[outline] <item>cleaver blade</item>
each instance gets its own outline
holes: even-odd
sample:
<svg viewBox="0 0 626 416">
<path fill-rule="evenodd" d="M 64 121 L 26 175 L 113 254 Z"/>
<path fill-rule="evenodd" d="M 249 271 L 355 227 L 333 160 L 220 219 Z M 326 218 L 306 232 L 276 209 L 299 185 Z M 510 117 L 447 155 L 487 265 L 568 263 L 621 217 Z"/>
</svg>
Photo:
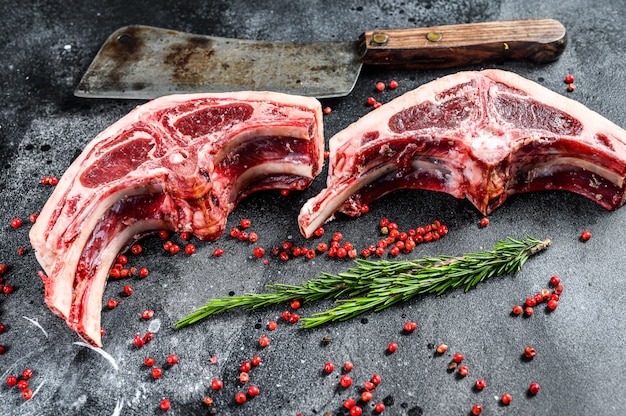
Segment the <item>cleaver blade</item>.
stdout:
<svg viewBox="0 0 626 416">
<path fill-rule="evenodd" d="M 356 41 L 334 42 L 281 42 L 234 39 L 194 34 L 142 25 L 125 26 L 112 33 L 102 46 L 74 91 L 76 96 L 90 98 L 151 99 L 170 94 L 251 90 L 279 92 L 323 98 L 341 97 L 349 94 L 354 87 L 363 64 L 401 68 L 424 69 L 459 67 L 489 62 L 524 61 L 543 63 L 554 61 L 562 54 L 567 42 L 565 26 L 553 19 L 527 19 L 521 20 L 475 23 L 404 29 L 378 30 L 363 33 Z"/>
</svg>

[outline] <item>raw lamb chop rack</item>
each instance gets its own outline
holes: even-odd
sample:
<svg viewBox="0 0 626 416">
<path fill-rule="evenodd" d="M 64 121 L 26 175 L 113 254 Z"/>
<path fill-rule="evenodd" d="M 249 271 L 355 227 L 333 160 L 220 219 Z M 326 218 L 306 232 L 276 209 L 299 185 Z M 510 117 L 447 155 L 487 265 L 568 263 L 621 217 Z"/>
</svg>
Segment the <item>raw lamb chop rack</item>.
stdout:
<svg viewBox="0 0 626 416">
<path fill-rule="evenodd" d="M 98 135 L 66 171 L 30 232 L 31 243 L 45 272 L 41 274 L 45 287 L 45 300 L 48 306 L 89 344 L 101 347 L 100 318 L 103 293 L 111 266 L 124 246 L 150 231 L 165 229 L 191 232 L 201 239 L 214 240 L 224 232 L 227 216 L 242 198 L 254 191 L 277 188 L 300 190 L 308 186 L 322 168 L 324 145 L 321 105 L 316 99 L 274 93 L 252 92 L 185 95 L 163 97 L 140 106 Z"/>
<path fill-rule="evenodd" d="M 468 198 L 482 214 L 488 214 L 505 202 L 507 196 L 517 193 L 541 190 L 568 190 L 582 195 L 609 209 L 618 208 L 624 204 L 626 165 L 626 131 L 581 104 L 515 74 L 499 70 L 487 70 L 480 72 L 462 72 L 444 77 L 413 90 L 373 111 L 331 138 L 327 188 L 307 202 L 300 212 L 299 223 L 302 234 L 308 238 L 337 211 L 352 216 L 360 216 L 363 206 L 387 193 L 399 189 L 421 189 L 445 192 L 459 198 Z"/>
</svg>

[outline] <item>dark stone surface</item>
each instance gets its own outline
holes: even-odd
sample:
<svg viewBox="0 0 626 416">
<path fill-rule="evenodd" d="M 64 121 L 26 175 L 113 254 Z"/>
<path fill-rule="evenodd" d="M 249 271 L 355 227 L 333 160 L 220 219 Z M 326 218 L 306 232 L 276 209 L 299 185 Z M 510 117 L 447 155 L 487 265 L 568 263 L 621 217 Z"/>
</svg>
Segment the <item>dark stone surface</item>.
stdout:
<svg viewBox="0 0 626 416">
<path fill-rule="evenodd" d="M 281 322 L 267 350 L 256 346 L 268 320 L 277 319 L 286 306 L 248 313 L 239 311 L 215 317 L 183 330 L 172 329 L 175 321 L 213 297 L 262 290 L 265 283 L 298 283 L 317 276 L 320 271 L 339 272 L 349 264 L 320 257 L 312 261 L 271 262 L 269 267 L 251 258 L 251 247 L 225 237 L 214 243 L 198 243 L 196 255 L 165 255 L 157 239 L 146 239 L 144 253 L 131 261 L 152 271 L 147 279 L 109 282 L 104 298 L 119 298 L 124 284 L 131 284 L 136 291 L 113 310 L 102 311 L 105 348 L 118 362 L 117 372 L 102 356 L 76 344 L 77 336 L 45 307 L 38 266 L 28 243 L 28 224 L 14 231 L 9 224 L 13 217 L 27 218 L 42 207 L 51 189 L 37 183 L 45 175 L 61 175 L 81 149 L 100 131 L 133 108 L 138 102 L 77 99 L 71 92 L 107 35 L 121 25 L 136 23 L 222 36 L 272 40 L 349 40 L 370 29 L 536 17 L 557 17 L 569 30 L 569 46 L 559 61 L 548 65 L 510 64 L 500 65 L 577 100 L 622 126 L 626 126 L 624 6 L 622 1 L 487 0 L 299 2 L 283 0 L 248 2 L 240 0 L 196 2 L 116 1 L 106 3 L 69 1 L 1 2 L 0 57 L 1 106 L 0 113 L 0 260 L 11 267 L 3 281 L 16 287 L 12 295 L 0 295 L 0 320 L 7 328 L 0 341 L 8 349 L 0 358 L 0 415 L 133 415 L 160 414 L 159 401 L 166 396 L 173 402 L 169 415 L 209 414 L 202 397 L 213 396 L 220 414 L 247 415 L 344 414 L 342 400 L 360 394 L 359 386 L 377 372 L 384 379 L 375 392 L 375 401 L 385 401 L 389 415 L 468 415 L 473 403 L 482 403 L 487 414 L 582 415 L 621 415 L 626 407 L 623 355 L 626 337 L 624 275 L 626 210 L 610 212 L 583 198 L 570 193 L 545 192 L 512 197 L 490 217 L 491 225 L 479 229 L 480 214 L 466 201 L 431 192 L 415 191 L 397 192 L 373 203 L 370 214 L 356 220 L 340 219 L 327 226 L 327 232 L 340 231 L 359 247 L 377 239 L 376 224 L 385 215 L 406 229 L 438 219 L 450 226 L 450 234 L 437 242 L 419 247 L 410 256 L 456 254 L 490 248 L 501 237 L 552 237 L 554 246 L 530 261 L 518 275 L 492 279 L 466 294 L 459 290 L 437 297 L 427 296 L 354 320 L 305 331 Z M 304 245 L 295 221 L 301 203 L 323 188 L 325 172 L 308 191 L 284 198 L 272 192 L 249 196 L 229 218 L 229 227 L 249 217 L 265 248 L 289 239 Z M 378 95 L 383 102 L 451 71 L 365 71 L 350 97 L 323 102 L 334 109 L 324 120 L 327 138 L 367 112 L 366 98 L 372 94 L 375 81 L 397 79 L 401 87 Z M 545 287 L 552 274 L 561 275 L 566 288 L 558 310 L 549 314 L 541 308 L 529 319 L 510 317 L 510 308 Z M 251 381 L 262 393 L 242 406 L 235 404 L 240 362 L 261 354 L 264 363 L 251 371 Z M 154 341 L 138 351 L 132 344 L 133 335 L 147 331 L 149 323 L 138 318 L 144 309 L 153 309 L 162 325 Z M 355 388 L 338 389 L 339 371 L 323 377 L 321 371 L 326 360 L 339 366 L 348 359 L 354 363 Z M 36 395 L 26 403 L 17 389 L 5 386 L 5 378 L 28 367 L 35 372 L 30 384 Z M 160 366 L 171 352 L 181 360 L 156 381 L 141 362 L 152 355 Z M 445 370 L 454 352 L 464 352 L 471 375 L 461 380 Z M 577 91 L 567 94 L 562 78 L 571 71 L 576 77 Z M 525 345 L 533 345 L 539 353 L 531 363 L 520 358 Z M 418 330 L 408 337 L 400 332 L 406 320 L 418 321 Z M 299 312 L 305 316 L 327 307 L 330 302 L 304 306 Z M 443 341 L 451 347 L 445 357 L 435 357 L 433 347 Z M 542 391 L 533 398 L 525 392 L 533 380 L 541 384 Z M 209 388 L 212 378 L 224 379 L 225 389 L 215 393 Z M 471 388 L 476 378 L 486 378 L 488 388 L 478 393 Z M 497 399 L 505 392 L 513 394 L 513 403 L 506 408 Z M 585 244 L 578 239 L 583 229 L 589 229 L 594 237 Z M 389 341 L 396 341 L 400 348 L 392 355 L 384 354 Z M 226 251 L 222 258 L 210 256 L 218 245 Z M 17 256 L 18 247 L 26 247 L 27 255 Z M 321 345 L 324 335 L 332 338 L 330 345 Z M 366 404 L 365 414 L 373 414 L 373 404 Z"/>
</svg>

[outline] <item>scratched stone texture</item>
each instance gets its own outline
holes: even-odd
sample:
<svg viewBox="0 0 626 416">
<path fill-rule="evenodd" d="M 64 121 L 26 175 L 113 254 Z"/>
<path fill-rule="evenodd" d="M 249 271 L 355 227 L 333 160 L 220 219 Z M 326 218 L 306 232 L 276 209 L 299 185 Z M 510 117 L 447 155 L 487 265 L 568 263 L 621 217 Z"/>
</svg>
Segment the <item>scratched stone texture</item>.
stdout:
<svg viewBox="0 0 626 416">
<path fill-rule="evenodd" d="M 576 100 L 626 128 L 626 14 L 621 0 L 240 1 L 10 1 L 0 3 L 0 263 L 9 264 L 3 283 L 15 285 L 11 295 L 0 294 L 0 320 L 7 328 L 0 338 L 7 351 L 0 356 L 0 415 L 204 415 L 210 413 L 202 400 L 211 396 L 220 415 L 347 415 L 343 399 L 360 396 L 362 384 L 376 372 L 383 377 L 372 402 L 364 405 L 364 415 L 374 414 L 373 403 L 383 400 L 388 415 L 468 415 L 473 404 L 481 403 L 489 415 L 624 415 L 626 375 L 624 373 L 626 294 L 624 286 L 626 209 L 610 212 L 571 192 L 540 192 L 512 197 L 490 216 L 490 226 L 479 228 L 481 214 L 467 201 L 428 191 L 398 191 L 371 204 L 371 213 L 354 220 L 340 217 L 326 226 L 327 235 L 337 230 L 360 247 L 378 238 L 377 224 L 380 218 L 389 217 L 408 229 L 437 219 L 448 225 L 451 233 L 435 243 L 420 246 L 409 256 L 452 255 L 491 248 L 499 238 L 550 237 L 554 245 L 542 254 L 529 260 L 519 274 L 495 278 L 464 294 L 461 289 L 439 296 L 423 296 L 384 311 L 306 331 L 277 319 L 288 304 L 252 312 L 234 311 L 177 331 L 172 324 L 213 297 L 262 291 L 267 283 L 300 283 L 323 272 L 337 273 L 350 266 L 319 255 L 313 262 L 300 259 L 283 263 L 273 258 L 267 266 L 251 257 L 251 247 L 226 236 L 213 243 L 195 241 L 198 251 L 193 256 L 164 254 L 157 236 L 144 240 L 144 254 L 131 258 L 136 265 L 148 267 L 152 273 L 145 280 L 109 281 L 104 299 L 119 298 L 124 284 L 131 284 L 136 292 L 113 310 L 103 310 L 104 350 L 114 358 L 116 368 L 102 356 L 76 343 L 81 340 L 45 306 L 39 268 L 28 240 L 28 215 L 39 211 L 52 190 L 39 183 L 43 175 L 60 175 L 96 134 L 121 117 L 141 101 L 77 99 L 72 91 L 108 34 L 126 24 L 144 24 L 217 36 L 286 41 L 355 40 L 365 30 L 551 16 L 567 26 L 569 44 L 559 61 L 541 66 L 527 63 L 486 64 L 483 67 L 509 69 Z M 284 241 L 311 246 L 299 234 L 296 221 L 300 206 L 324 187 L 326 171 L 305 191 L 282 198 L 277 192 L 258 193 L 244 200 L 229 217 L 228 229 L 247 217 L 267 249 Z M 372 109 L 365 102 L 374 93 L 383 102 L 455 70 L 408 71 L 365 69 L 349 97 L 323 101 L 333 109 L 324 119 L 327 139 Z M 530 319 L 513 318 L 508 311 L 546 286 L 551 275 L 560 275 L 566 287 L 557 311 L 547 314 L 541 307 Z M 249 374 L 262 393 L 243 405 L 234 402 L 235 393 L 245 388 L 238 382 L 240 363 L 258 354 L 264 361 Z M 36 395 L 24 402 L 16 388 L 4 385 L 7 375 L 19 375 L 27 367 L 35 373 L 29 383 Z M 166 369 L 161 380 L 153 380 L 143 361 L 149 355 L 163 365 L 168 354 L 178 354 L 180 363 Z M 464 352 L 471 375 L 461 379 L 446 370 L 453 352 Z M 352 360 L 355 386 L 339 389 L 340 364 Z M 139 350 L 132 337 L 160 321 L 154 340 Z M 397 79 L 399 89 L 380 93 L 373 91 L 375 82 Z M 302 306 L 303 317 L 332 306 L 330 301 Z M 531 363 L 520 358 L 524 347 L 533 345 L 539 353 Z M 577 90 L 568 94 L 563 80 L 567 73 L 575 74 Z M 402 324 L 410 319 L 419 323 L 413 335 L 402 335 Z M 531 398 L 525 391 L 534 380 L 542 385 L 541 393 Z M 442 358 L 434 355 L 434 346 L 443 341 L 451 347 Z M 271 345 L 263 351 L 256 346 L 260 335 L 270 335 Z M 487 389 L 477 393 L 472 387 L 476 378 L 486 378 Z M 210 389 L 211 379 L 224 379 L 224 390 L 215 392 Z M 327 360 L 335 363 L 337 369 L 330 375 L 321 375 Z M 504 391 L 514 395 L 508 408 L 498 402 Z M 389 341 L 396 341 L 400 349 L 392 355 L 384 353 Z M 591 230 L 593 238 L 584 244 L 578 239 L 583 229 Z M 22 217 L 26 223 L 19 229 L 10 228 L 11 218 Z M 153 321 L 139 319 L 142 310 L 156 310 Z M 265 328 L 269 320 L 279 320 L 279 329 L 271 333 Z M 163 397 L 172 403 L 167 413 L 158 408 Z M 226 250 L 220 259 L 211 255 L 216 246 Z M 25 247 L 26 255 L 18 256 L 18 247 Z"/>
</svg>

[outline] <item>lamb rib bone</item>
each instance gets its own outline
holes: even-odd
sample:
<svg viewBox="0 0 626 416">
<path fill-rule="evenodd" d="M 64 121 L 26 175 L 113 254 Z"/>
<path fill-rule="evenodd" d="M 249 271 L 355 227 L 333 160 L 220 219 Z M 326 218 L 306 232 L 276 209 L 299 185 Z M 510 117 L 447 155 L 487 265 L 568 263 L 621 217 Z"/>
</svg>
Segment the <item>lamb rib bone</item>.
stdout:
<svg viewBox="0 0 626 416">
<path fill-rule="evenodd" d="M 626 164 L 626 131 L 579 103 L 516 74 L 500 70 L 485 70 L 480 72 L 468 71 L 446 76 L 419 87 L 374 110 L 331 138 L 327 187 L 303 206 L 299 216 L 299 223 L 302 234 L 308 237 L 338 211 L 353 217 L 360 215 L 363 206 L 392 191 L 399 189 L 421 189 L 445 192 L 459 198 L 467 198 L 485 216 L 501 205 L 508 196 L 517 193 L 544 190 L 568 190 L 582 195 L 609 209 L 619 208 L 624 203 Z"/>
<path fill-rule="evenodd" d="M 303 190 L 322 169 L 324 146 L 321 104 L 315 99 L 268 92 L 237 92 L 220 94 L 177 95 L 159 98 L 138 107 L 98 135 L 64 173 L 30 232 L 31 243 L 41 267 L 47 305 L 87 342 L 101 347 L 100 320 L 103 293 L 111 266 L 124 246 L 153 230 L 188 231 L 205 240 L 215 240 L 224 232 L 227 216 L 242 198 L 255 191 L 269 189 Z"/>
</svg>

